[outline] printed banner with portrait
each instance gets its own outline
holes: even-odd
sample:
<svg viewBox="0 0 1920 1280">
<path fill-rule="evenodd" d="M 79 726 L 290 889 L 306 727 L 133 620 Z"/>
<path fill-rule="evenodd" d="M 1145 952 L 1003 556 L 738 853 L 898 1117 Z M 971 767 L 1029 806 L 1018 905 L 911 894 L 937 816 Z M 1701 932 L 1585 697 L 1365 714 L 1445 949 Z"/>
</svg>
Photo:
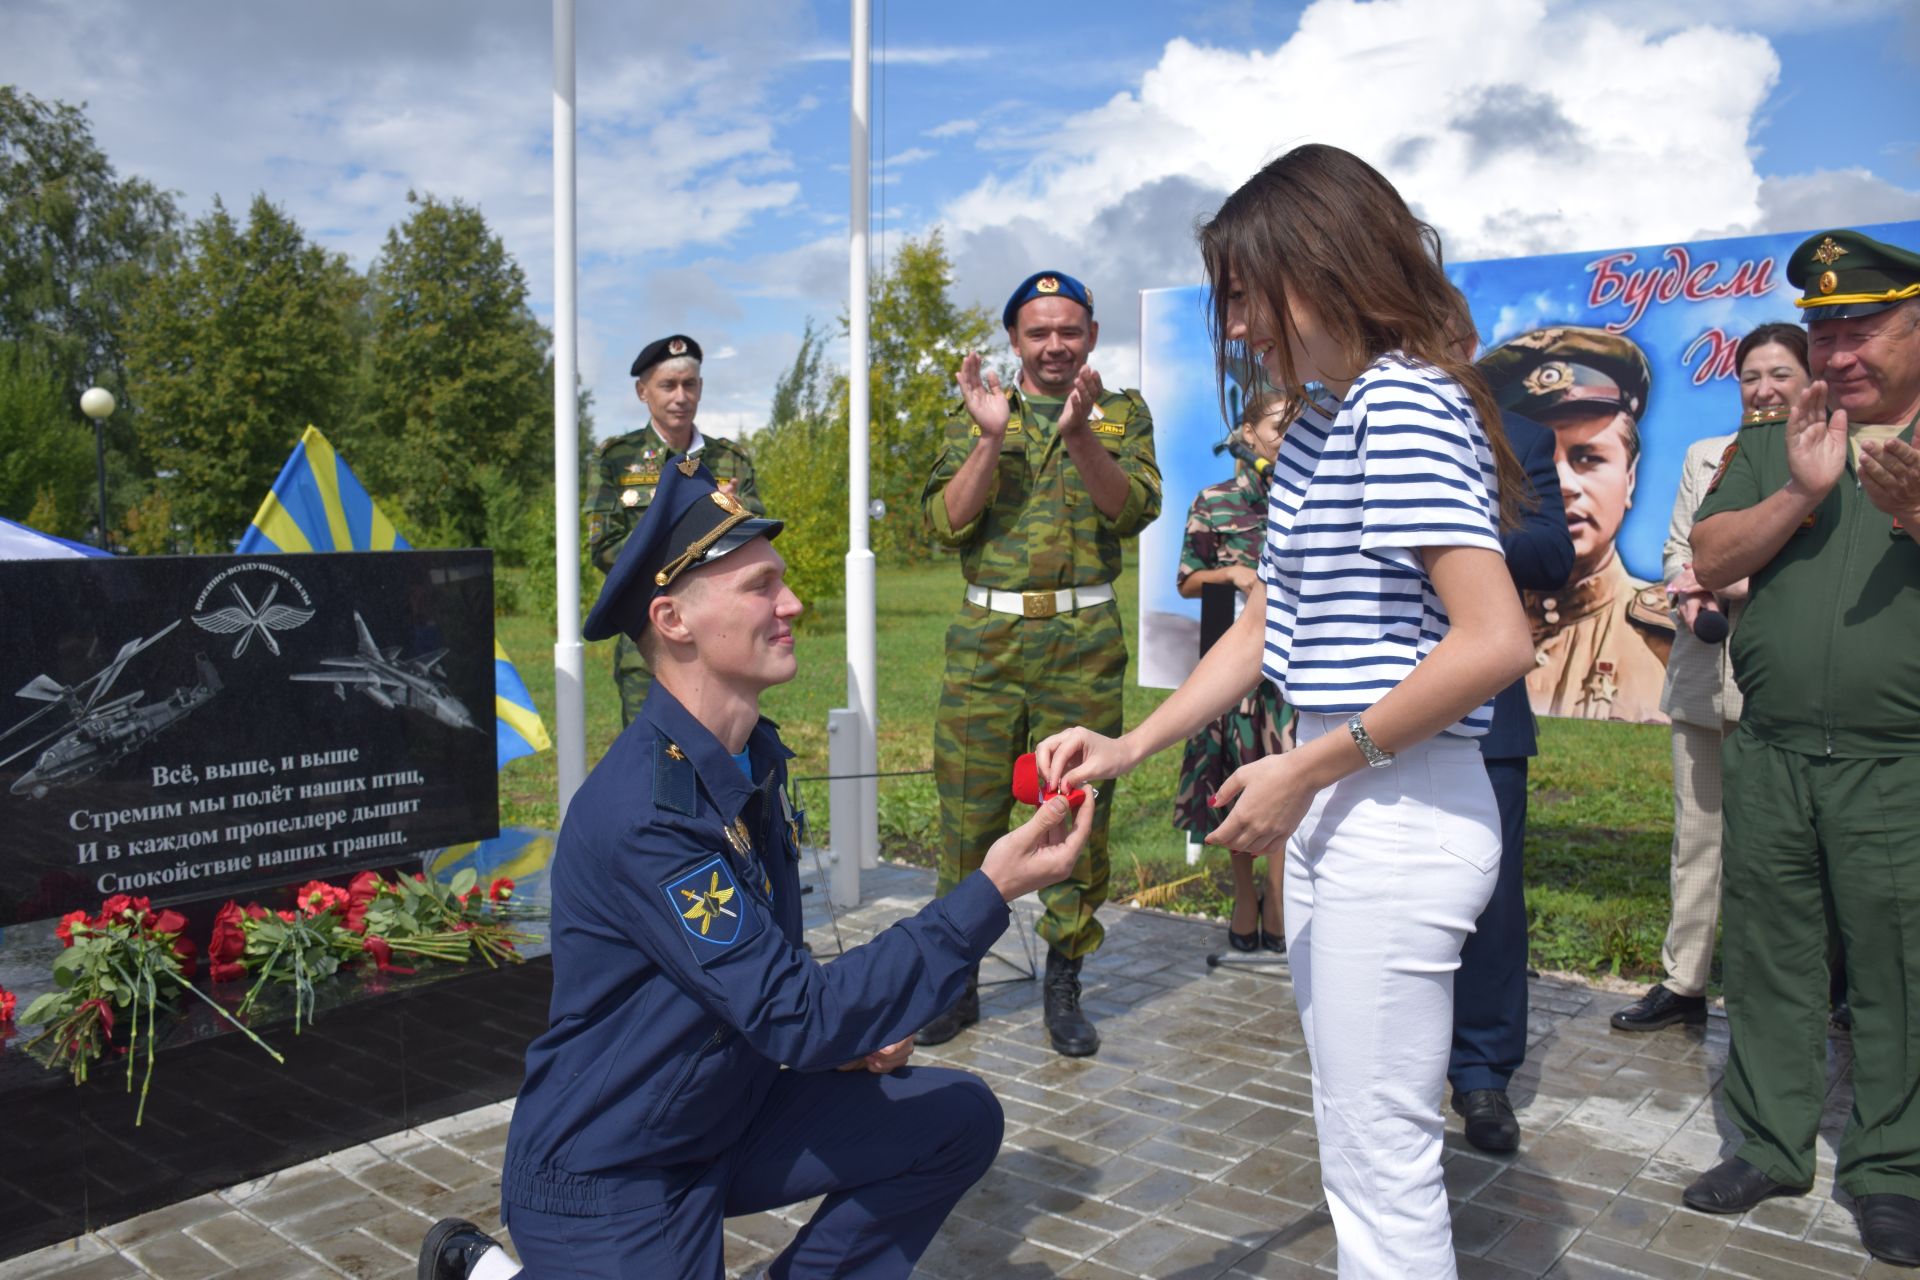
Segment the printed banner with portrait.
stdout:
<svg viewBox="0 0 1920 1280">
<path fill-rule="evenodd" d="M 1676 623 L 1667 606 L 1663 555 L 1686 452 L 1695 442 L 1736 432 L 1742 417 L 1734 352 L 1739 339 L 1763 323 L 1799 321 L 1785 262 L 1806 231 L 1695 242 L 1452 264 L 1448 273 L 1470 302 L 1484 366 L 1503 404 L 1554 429 L 1561 485 L 1576 553 L 1575 577 L 1562 591 L 1528 595 L 1538 663 L 1527 684 L 1537 714 L 1664 723 L 1657 704 Z M 1199 647 L 1199 601 L 1180 597 L 1175 585 L 1189 507 L 1203 488 L 1233 475 L 1233 459 L 1215 449 L 1227 436 L 1206 325 L 1204 287 L 1142 291 L 1142 393 L 1153 410 L 1164 485 L 1164 514 L 1140 540 L 1140 683 L 1173 688 L 1194 667 Z M 1860 227 L 1868 236 L 1920 249 L 1920 221 Z M 1228 382 L 1225 413 L 1236 416 L 1246 389 Z"/>
</svg>

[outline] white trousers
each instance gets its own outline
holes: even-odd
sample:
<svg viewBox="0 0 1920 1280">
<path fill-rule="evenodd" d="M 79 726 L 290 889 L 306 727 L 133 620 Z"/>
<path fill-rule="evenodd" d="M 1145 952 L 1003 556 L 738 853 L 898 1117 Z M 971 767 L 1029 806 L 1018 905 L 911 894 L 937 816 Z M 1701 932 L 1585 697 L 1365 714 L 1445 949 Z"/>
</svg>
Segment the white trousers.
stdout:
<svg viewBox="0 0 1920 1280">
<path fill-rule="evenodd" d="M 1288 846 L 1285 871 L 1287 940 L 1295 995 L 1309 1053 L 1323 1187 L 1335 1228 L 1341 1280 L 1450 1280 L 1457 1275 L 1442 1168 L 1442 1100 L 1452 1038 L 1453 979 L 1463 944 L 1494 889 L 1501 851 L 1499 814 L 1479 750 L 1471 740 L 1440 736 L 1397 754 L 1392 765 L 1351 775 L 1320 794 Z M 1300 742 L 1344 729 L 1344 715 L 1300 714 Z"/>
</svg>

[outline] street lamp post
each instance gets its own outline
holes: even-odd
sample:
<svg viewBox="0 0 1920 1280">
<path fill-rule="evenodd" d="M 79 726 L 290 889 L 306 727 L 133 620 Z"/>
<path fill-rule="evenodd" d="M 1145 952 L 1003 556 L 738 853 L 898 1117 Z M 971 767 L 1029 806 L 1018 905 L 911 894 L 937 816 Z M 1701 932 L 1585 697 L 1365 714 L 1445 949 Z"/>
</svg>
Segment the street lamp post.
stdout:
<svg viewBox="0 0 1920 1280">
<path fill-rule="evenodd" d="M 98 492 L 98 544 L 102 551 L 107 550 L 106 478 L 104 460 L 104 432 L 105 420 L 114 411 L 116 404 L 114 396 L 105 388 L 93 387 L 83 393 L 79 404 L 83 413 L 93 420 L 95 430 Z"/>
</svg>

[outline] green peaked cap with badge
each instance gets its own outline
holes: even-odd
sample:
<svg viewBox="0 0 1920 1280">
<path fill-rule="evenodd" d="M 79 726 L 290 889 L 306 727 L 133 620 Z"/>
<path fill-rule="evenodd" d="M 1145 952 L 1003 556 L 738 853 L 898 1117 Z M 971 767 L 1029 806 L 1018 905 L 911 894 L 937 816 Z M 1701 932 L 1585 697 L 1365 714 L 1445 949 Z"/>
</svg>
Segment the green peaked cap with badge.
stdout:
<svg viewBox="0 0 1920 1280">
<path fill-rule="evenodd" d="M 1645 412 L 1651 384 L 1650 366 L 1638 343 L 1603 329 L 1577 326 L 1553 326 L 1521 334 L 1482 357 L 1478 364 L 1501 408 L 1535 420 L 1557 409 L 1579 406 L 1611 407 L 1638 420 Z"/>
<path fill-rule="evenodd" d="M 1804 292 L 1796 302 L 1807 322 L 1868 316 L 1920 295 L 1920 254 L 1876 240 L 1852 229 L 1837 229 L 1808 236 L 1790 255 L 1787 268 L 1788 282 Z"/>
</svg>

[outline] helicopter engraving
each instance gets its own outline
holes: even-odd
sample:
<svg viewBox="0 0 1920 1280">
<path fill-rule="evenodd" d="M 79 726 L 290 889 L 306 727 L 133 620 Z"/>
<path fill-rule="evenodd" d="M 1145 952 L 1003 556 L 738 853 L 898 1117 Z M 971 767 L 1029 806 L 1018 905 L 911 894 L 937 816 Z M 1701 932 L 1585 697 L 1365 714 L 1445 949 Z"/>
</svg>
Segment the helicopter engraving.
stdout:
<svg viewBox="0 0 1920 1280">
<path fill-rule="evenodd" d="M 176 621 L 149 638 L 129 640 L 104 669 L 70 687 L 42 673 L 16 692 L 16 696 L 49 703 L 0 734 L 0 744 L 29 727 L 45 723 L 44 717 L 64 713 L 65 720 L 0 760 L 0 769 L 38 750 L 34 763 L 11 784 L 11 793 L 41 799 L 53 788 L 75 785 L 115 765 L 212 699 L 224 685 L 204 653 L 196 655 L 200 683 L 176 688 L 167 698 L 146 703 L 141 689 L 109 699 L 104 696 L 133 658 L 160 640 L 180 624 Z"/>
</svg>

